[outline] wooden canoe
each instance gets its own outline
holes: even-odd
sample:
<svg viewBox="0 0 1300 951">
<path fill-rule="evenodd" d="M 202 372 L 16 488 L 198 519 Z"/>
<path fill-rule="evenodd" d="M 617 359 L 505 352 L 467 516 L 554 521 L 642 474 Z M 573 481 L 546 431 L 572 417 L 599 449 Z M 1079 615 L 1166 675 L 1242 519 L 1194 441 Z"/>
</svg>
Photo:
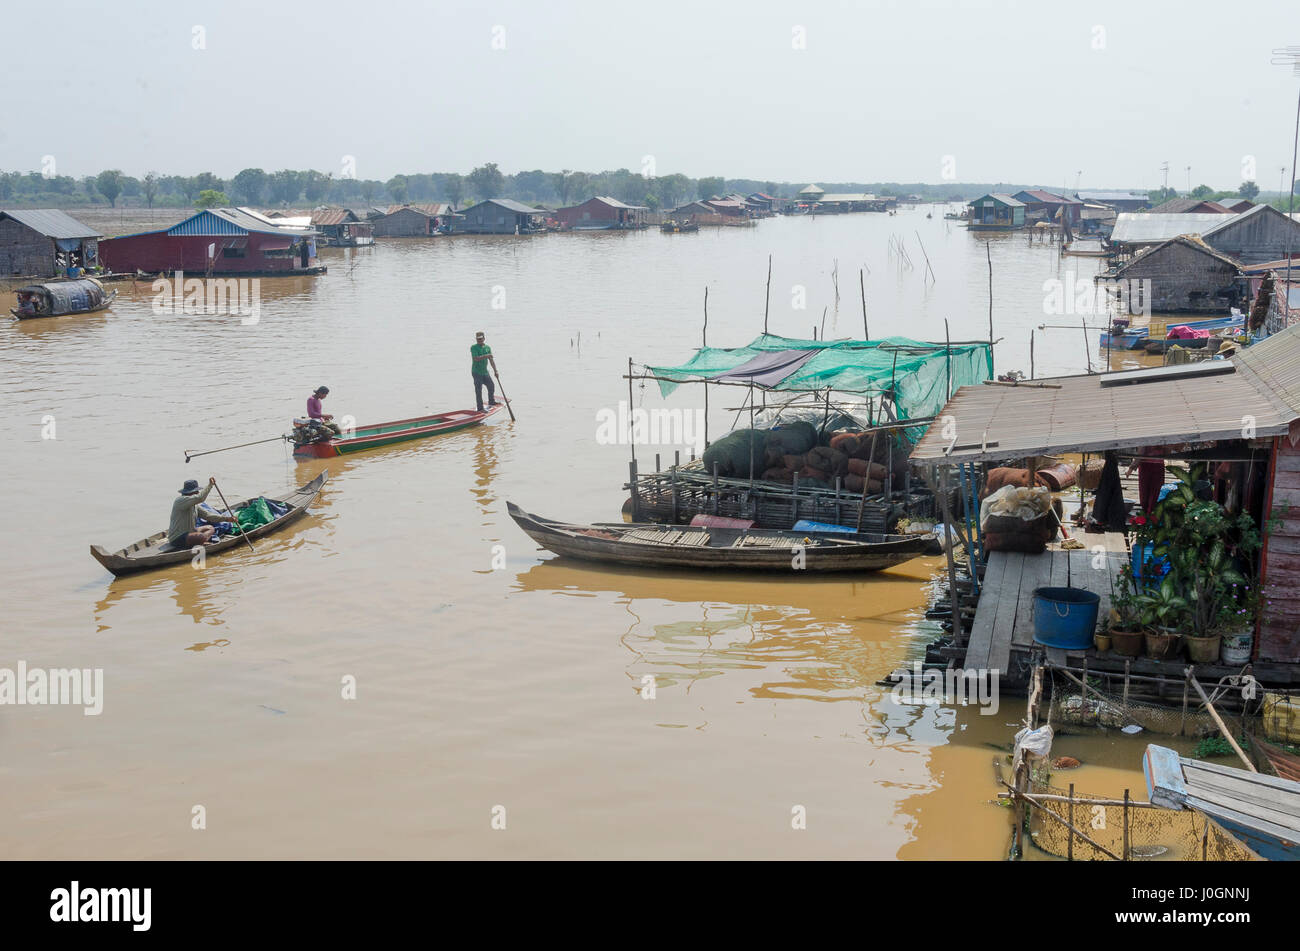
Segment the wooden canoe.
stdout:
<svg viewBox="0 0 1300 951">
<path fill-rule="evenodd" d="M 323 441 L 295 445 L 294 456 L 325 458 L 354 453 L 476 426 L 499 411 L 502 405 L 488 407 L 484 412 L 464 410 L 359 427 L 348 436 L 342 436 Z"/>
<path fill-rule="evenodd" d="M 1153 744 L 1148 746 L 1143 759 L 1143 767 L 1151 803 L 1162 808 L 1195 810 L 1209 817 L 1263 858 L 1271 860 L 1300 860 L 1300 782 L 1182 757 L 1172 750 Z"/>
<path fill-rule="evenodd" d="M 1255 735 L 1251 735 L 1250 742 L 1258 751 L 1264 761 L 1261 765 L 1267 764 L 1274 774 L 1282 778 L 1300 782 L 1300 757 Z"/>
<path fill-rule="evenodd" d="M 562 556 L 614 565 L 651 568 L 768 571 L 796 574 L 803 572 L 869 572 L 891 567 L 924 555 L 931 536 L 878 535 L 667 525 L 652 523 L 600 523 L 585 525 L 563 523 L 535 516 L 508 502 L 508 512 L 524 532 L 542 547 Z"/>
<path fill-rule="evenodd" d="M 17 319 L 24 320 L 46 317 L 88 314 L 107 309 L 117 297 L 117 290 L 105 291 L 98 280 L 88 277 L 28 285 L 15 289 L 14 294 L 39 295 L 41 310 L 35 313 L 22 313 L 17 306 L 10 309 L 11 315 Z"/>
<path fill-rule="evenodd" d="M 168 541 L 166 531 L 162 531 L 113 552 L 95 544 L 90 547 L 91 554 L 98 562 L 115 575 L 119 575 L 181 563 L 191 559 L 193 551 L 191 547 L 175 548 Z M 326 469 L 310 482 L 287 494 L 263 496 L 290 506 L 290 511 L 271 522 L 249 531 L 246 536 L 251 540 L 279 531 L 303 516 L 329 477 Z M 246 544 L 242 535 L 234 535 L 205 547 L 205 557 Z M 253 499 L 233 504 L 232 509 L 238 512 Z"/>
</svg>

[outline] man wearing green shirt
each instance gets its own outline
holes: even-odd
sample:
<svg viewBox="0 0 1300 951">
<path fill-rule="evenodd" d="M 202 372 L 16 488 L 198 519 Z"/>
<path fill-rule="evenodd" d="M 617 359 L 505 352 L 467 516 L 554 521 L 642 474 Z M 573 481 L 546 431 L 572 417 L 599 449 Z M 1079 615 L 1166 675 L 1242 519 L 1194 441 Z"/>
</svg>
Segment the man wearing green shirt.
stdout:
<svg viewBox="0 0 1300 951">
<path fill-rule="evenodd" d="M 495 399 L 495 386 L 489 370 L 496 371 L 494 358 L 490 347 L 485 344 L 485 334 L 481 331 L 476 334 L 476 343 L 471 346 L 472 372 L 477 408 L 480 413 L 484 411 L 482 388 L 486 385 L 489 405 L 500 405 Z"/>
</svg>

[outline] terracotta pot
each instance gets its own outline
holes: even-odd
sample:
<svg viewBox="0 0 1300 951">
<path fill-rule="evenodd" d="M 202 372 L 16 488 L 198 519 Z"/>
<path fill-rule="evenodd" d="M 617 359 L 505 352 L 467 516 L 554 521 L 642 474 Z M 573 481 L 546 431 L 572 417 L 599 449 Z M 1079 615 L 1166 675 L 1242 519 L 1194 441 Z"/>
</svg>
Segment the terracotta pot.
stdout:
<svg viewBox="0 0 1300 951">
<path fill-rule="evenodd" d="M 1142 631 L 1126 631 L 1111 629 L 1110 634 L 1113 647 L 1117 654 L 1127 657 L 1138 657 L 1142 655 L 1144 636 Z"/>
<path fill-rule="evenodd" d="M 1111 650 L 1112 639 L 1110 634 L 1095 633 L 1094 636 L 1094 644 L 1098 653 Z"/>
<path fill-rule="evenodd" d="M 1221 636 L 1216 634 L 1203 637 L 1189 635 L 1185 637 L 1188 657 L 1193 663 L 1216 663 L 1219 659 L 1221 643 Z"/>
<path fill-rule="evenodd" d="M 1153 659 L 1162 660 L 1173 658 L 1177 654 L 1180 638 L 1176 632 L 1167 632 L 1156 629 L 1148 629 L 1145 633 L 1146 654 Z"/>
</svg>

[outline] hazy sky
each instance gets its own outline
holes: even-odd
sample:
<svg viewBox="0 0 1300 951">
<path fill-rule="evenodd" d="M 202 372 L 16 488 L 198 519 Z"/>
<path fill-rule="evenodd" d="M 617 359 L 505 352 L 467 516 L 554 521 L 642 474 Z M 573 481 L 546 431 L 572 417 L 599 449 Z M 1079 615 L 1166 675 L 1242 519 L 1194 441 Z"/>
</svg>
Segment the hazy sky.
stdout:
<svg viewBox="0 0 1300 951">
<path fill-rule="evenodd" d="M 446 0 L 428 2 L 119 0 L 112 3 L 10 2 L 3 11 L 6 74 L 0 85 L 0 169 L 34 170 L 51 154 L 58 173 L 78 176 L 115 166 L 130 174 L 214 172 L 226 178 L 245 166 L 315 168 L 339 175 L 349 155 L 359 177 L 385 179 L 398 172 L 462 171 L 491 160 L 504 170 L 641 168 L 650 155 L 654 171 L 789 181 L 942 181 L 946 167 L 954 179 L 1094 187 L 1157 187 L 1167 160 L 1170 185 L 1202 184 L 1236 187 L 1252 155 L 1262 189 L 1278 189 L 1282 166 L 1289 166 L 1300 77 L 1270 62 L 1272 47 L 1300 43 L 1300 2 L 1209 2 L 895 2 L 588 0 L 475 3 Z"/>
</svg>

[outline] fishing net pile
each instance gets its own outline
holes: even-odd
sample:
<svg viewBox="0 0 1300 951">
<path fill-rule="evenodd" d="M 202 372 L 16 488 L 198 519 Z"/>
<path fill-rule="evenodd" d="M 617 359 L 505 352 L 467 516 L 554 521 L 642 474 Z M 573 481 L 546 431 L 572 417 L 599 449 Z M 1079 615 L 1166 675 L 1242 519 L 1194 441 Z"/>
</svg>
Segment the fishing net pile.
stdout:
<svg viewBox="0 0 1300 951">
<path fill-rule="evenodd" d="M 847 417 L 830 421 L 854 427 L 839 429 L 817 426 L 806 420 L 785 420 L 768 429 L 738 429 L 712 443 L 702 456 L 704 471 L 728 478 L 753 478 L 775 483 L 792 484 L 797 480 L 800 486 L 835 488 L 837 478 L 843 489 L 855 493 L 876 493 L 881 491 L 891 462 L 895 470 L 895 479 L 901 484 L 907 465 L 907 450 L 898 434 L 864 432 Z"/>
</svg>

